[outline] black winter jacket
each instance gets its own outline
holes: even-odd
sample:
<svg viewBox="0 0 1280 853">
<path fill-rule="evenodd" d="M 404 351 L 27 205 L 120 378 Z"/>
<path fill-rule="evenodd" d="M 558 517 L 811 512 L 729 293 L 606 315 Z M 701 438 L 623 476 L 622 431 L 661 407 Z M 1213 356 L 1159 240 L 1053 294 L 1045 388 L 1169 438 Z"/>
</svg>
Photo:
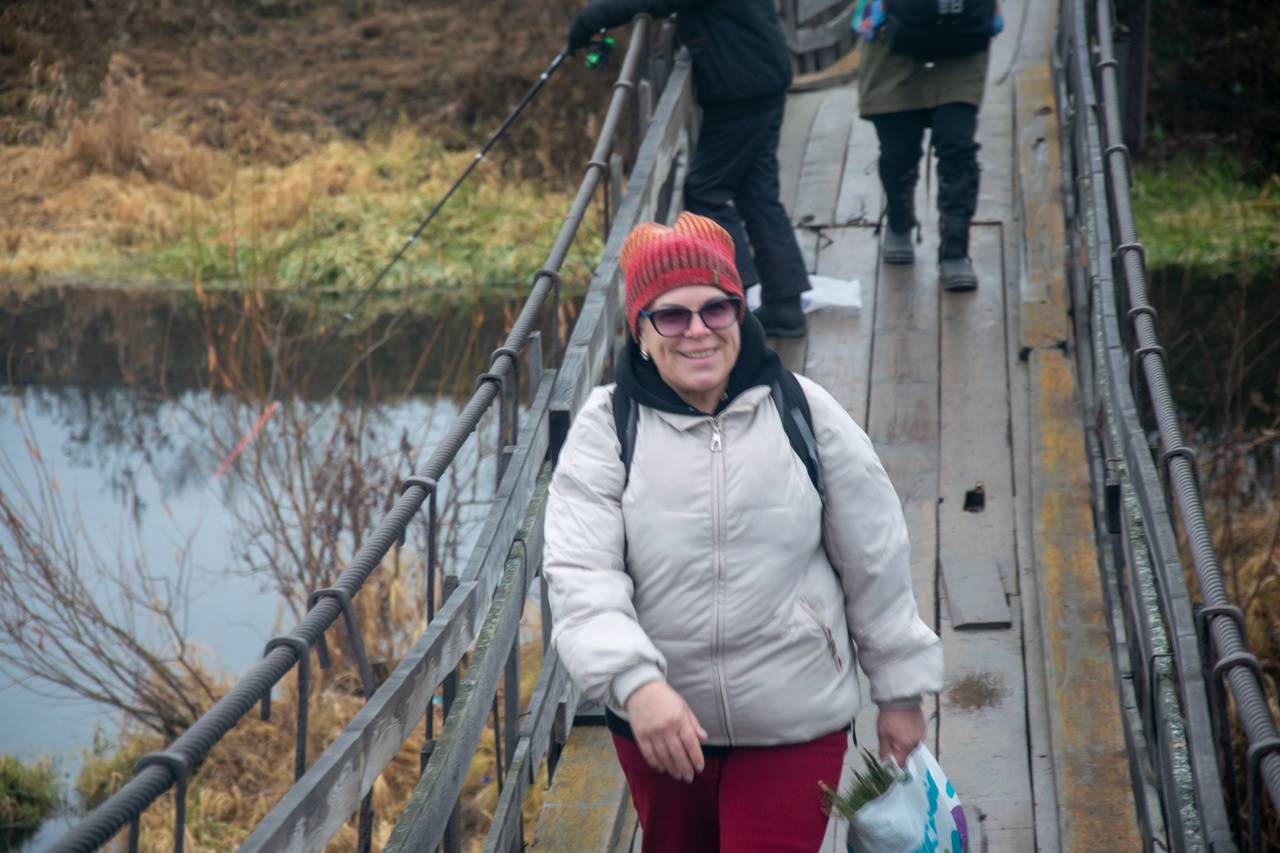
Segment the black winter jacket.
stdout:
<svg viewBox="0 0 1280 853">
<path fill-rule="evenodd" d="M 577 24 L 585 24 L 591 32 L 623 25 L 642 13 L 659 19 L 675 14 L 679 41 L 690 50 L 698 102 L 710 113 L 740 113 L 758 105 L 781 104 L 792 79 L 791 60 L 773 0 L 594 0 L 579 13 Z"/>
</svg>

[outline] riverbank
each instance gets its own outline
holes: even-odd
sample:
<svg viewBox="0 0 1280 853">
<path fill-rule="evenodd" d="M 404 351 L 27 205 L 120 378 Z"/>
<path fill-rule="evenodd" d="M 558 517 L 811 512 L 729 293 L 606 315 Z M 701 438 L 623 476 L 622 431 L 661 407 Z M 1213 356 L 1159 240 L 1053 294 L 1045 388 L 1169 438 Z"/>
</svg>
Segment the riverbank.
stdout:
<svg viewBox="0 0 1280 853">
<path fill-rule="evenodd" d="M 423 7 L 407 2 L 212 1 L 188 10 L 155 0 L 116 7 L 54 0 L 8 4 L 0 14 L 0 187 L 7 201 L 0 213 L 0 284 L 21 291 L 70 281 L 133 285 L 347 289 L 365 286 L 404 243 L 558 51 L 576 6 L 565 0 L 536 7 L 505 0 L 474 9 L 459 0 Z M 547 84 L 386 281 L 389 288 L 425 291 L 463 287 L 515 289 L 541 267 L 580 178 L 611 77 L 568 62 Z M 599 244 L 598 224 L 591 217 L 564 269 L 570 286 L 588 276 Z"/>
</svg>

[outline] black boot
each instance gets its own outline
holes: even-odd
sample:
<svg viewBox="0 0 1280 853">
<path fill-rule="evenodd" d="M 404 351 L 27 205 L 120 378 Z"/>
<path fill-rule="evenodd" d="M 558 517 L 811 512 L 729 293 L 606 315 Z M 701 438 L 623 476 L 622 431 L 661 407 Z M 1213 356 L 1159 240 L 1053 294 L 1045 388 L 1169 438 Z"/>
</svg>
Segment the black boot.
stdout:
<svg viewBox="0 0 1280 853">
<path fill-rule="evenodd" d="M 899 232 L 888 227 L 883 237 L 882 248 L 882 257 L 885 263 L 896 264 L 914 264 L 914 249 L 910 230 Z"/>
<path fill-rule="evenodd" d="M 948 292 L 972 291 L 978 287 L 978 280 L 968 255 L 968 248 L 970 223 L 968 219 L 943 216 L 940 220 L 939 274 L 941 287 Z"/>
<path fill-rule="evenodd" d="M 766 302 L 754 311 L 754 315 L 761 323 L 767 336 L 773 337 L 790 338 L 802 337 L 805 333 L 805 318 L 800 302 L 800 295 L 776 301 Z"/>
<path fill-rule="evenodd" d="M 914 193 L 915 173 L 906 175 L 902 183 L 910 182 L 910 186 L 899 186 L 892 192 L 886 192 L 886 221 L 887 231 L 884 235 L 882 247 L 882 256 L 885 263 L 898 264 L 910 264 L 914 262 L 914 252 L 911 240 L 911 231 L 917 224 L 914 209 Z"/>
</svg>

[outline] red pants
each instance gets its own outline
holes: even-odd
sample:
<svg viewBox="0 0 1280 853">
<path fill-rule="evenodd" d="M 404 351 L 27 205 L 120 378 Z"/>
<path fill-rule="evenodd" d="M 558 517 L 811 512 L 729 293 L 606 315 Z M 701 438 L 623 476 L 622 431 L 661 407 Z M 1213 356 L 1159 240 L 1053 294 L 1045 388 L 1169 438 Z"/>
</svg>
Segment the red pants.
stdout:
<svg viewBox="0 0 1280 853">
<path fill-rule="evenodd" d="M 705 769 L 688 784 L 648 767 L 637 744 L 614 734 L 615 746 L 630 789 L 643 833 L 643 853 L 777 853 L 783 851 L 814 853 L 820 849 L 828 821 L 820 781 L 835 790 L 838 785 L 849 734 L 841 730 L 807 743 L 772 747 L 741 747 L 731 749 L 726 755 L 706 759 Z"/>
</svg>

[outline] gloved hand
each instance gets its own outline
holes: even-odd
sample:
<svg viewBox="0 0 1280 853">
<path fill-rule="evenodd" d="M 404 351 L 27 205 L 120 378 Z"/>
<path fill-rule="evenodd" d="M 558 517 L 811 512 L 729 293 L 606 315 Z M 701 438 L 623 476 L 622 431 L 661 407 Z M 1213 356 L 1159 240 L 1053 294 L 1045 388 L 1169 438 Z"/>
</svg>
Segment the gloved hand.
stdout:
<svg viewBox="0 0 1280 853">
<path fill-rule="evenodd" d="M 567 49 L 570 55 L 589 45 L 594 37 L 602 30 L 607 28 L 600 4 L 592 2 L 585 6 L 580 10 L 573 23 L 569 32 Z"/>
</svg>

